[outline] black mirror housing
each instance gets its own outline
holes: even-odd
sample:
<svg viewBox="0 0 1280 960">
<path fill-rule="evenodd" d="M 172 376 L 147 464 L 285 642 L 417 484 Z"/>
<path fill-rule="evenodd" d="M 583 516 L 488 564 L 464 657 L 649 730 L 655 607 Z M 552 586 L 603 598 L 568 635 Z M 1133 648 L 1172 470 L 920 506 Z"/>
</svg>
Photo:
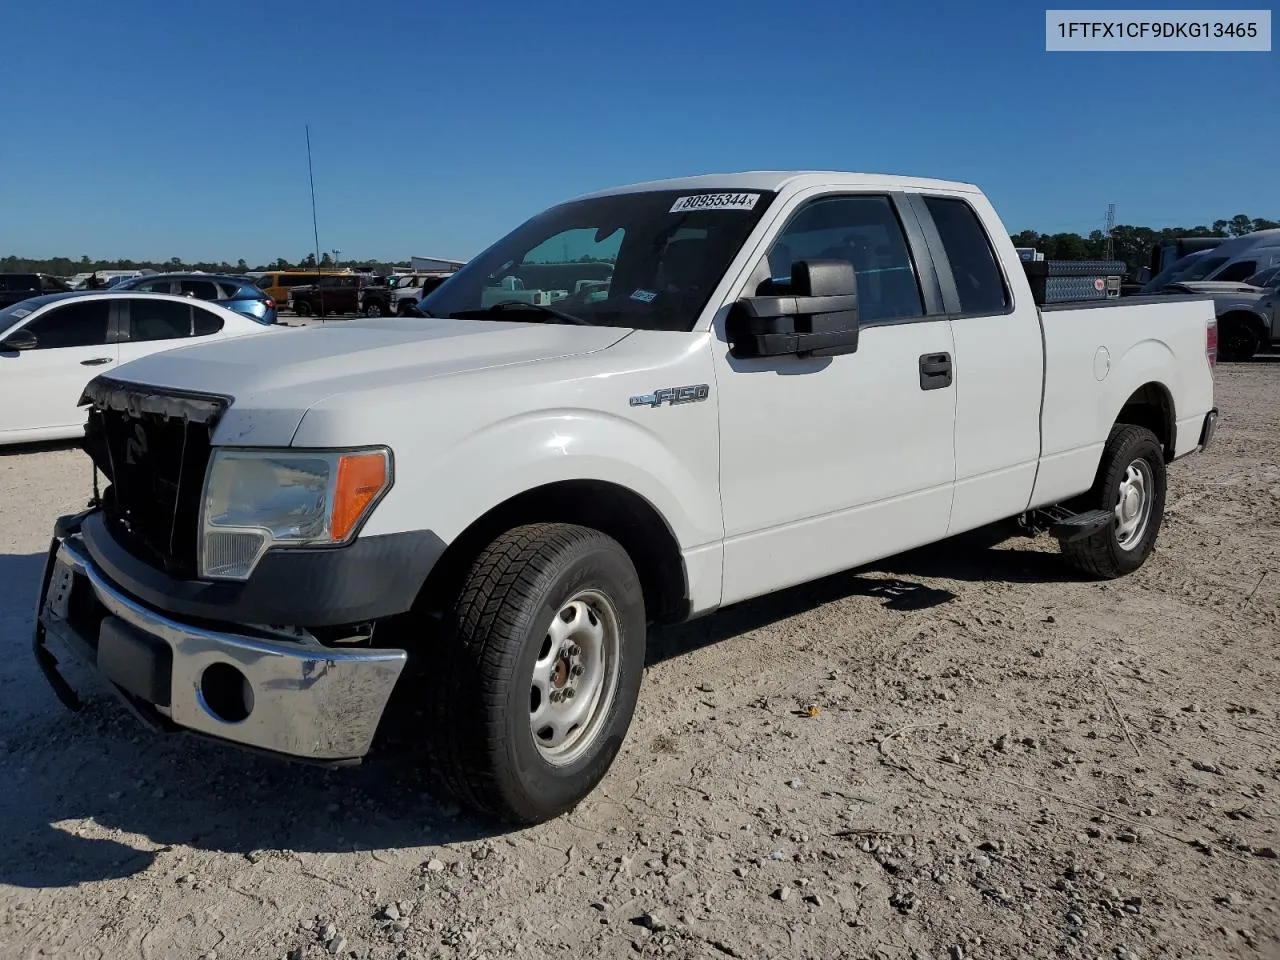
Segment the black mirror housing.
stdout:
<svg viewBox="0 0 1280 960">
<path fill-rule="evenodd" d="M 857 351 L 859 328 L 856 276 L 852 264 L 842 260 L 798 261 L 792 265 L 791 294 L 784 296 L 746 297 L 734 304 L 726 320 L 726 331 L 732 357 L 743 358 L 795 355 L 805 357 L 838 355 Z"/>
<path fill-rule="evenodd" d="M 0 340 L 0 351 L 11 352 L 18 352 L 33 349 L 37 346 L 37 339 L 35 335 L 25 330 L 19 330 Z"/>
</svg>

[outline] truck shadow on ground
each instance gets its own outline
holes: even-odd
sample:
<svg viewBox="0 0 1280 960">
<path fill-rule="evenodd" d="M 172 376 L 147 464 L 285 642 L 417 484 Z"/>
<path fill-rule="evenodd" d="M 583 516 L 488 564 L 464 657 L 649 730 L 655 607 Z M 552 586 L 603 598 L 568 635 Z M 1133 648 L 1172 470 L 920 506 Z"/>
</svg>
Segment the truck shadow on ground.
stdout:
<svg viewBox="0 0 1280 960">
<path fill-rule="evenodd" d="M 726 608 L 709 617 L 652 632 L 646 659 L 652 665 L 775 623 L 831 603 L 854 597 L 875 598 L 887 609 L 908 613 L 930 609 L 955 600 L 958 594 L 949 589 L 925 585 L 915 577 L 967 582 L 999 581 L 1021 583 L 1078 582 L 1083 578 L 1067 566 L 1057 551 L 1048 552 L 1009 545 L 1013 531 L 1009 524 L 999 524 L 894 556 L 856 570 L 848 571 Z"/>
<path fill-rule="evenodd" d="M 406 744 L 406 733 L 398 733 L 362 767 L 329 770 L 266 758 L 188 736 L 154 734 L 140 726 L 87 670 L 67 668 L 76 688 L 91 693 L 82 711 L 72 715 L 57 703 L 30 655 L 31 615 L 44 556 L 0 556 L 0 576 L 5 598 L 0 608 L 0 814 L 0 883 L 27 888 L 50 888 L 131 876 L 152 868 L 167 869 L 163 858 L 174 845 L 247 856 L 261 850 L 285 857 L 382 849 L 405 859 L 407 871 L 435 845 L 501 836 L 512 828 L 466 813 L 443 794 L 430 767 L 421 757 L 384 749 Z M 957 594 L 913 579 L 1046 581 L 1070 578 L 1056 554 L 1014 549 L 992 549 L 982 534 L 924 548 L 862 570 L 841 574 L 729 608 L 713 617 L 653 632 L 648 660 L 655 663 L 842 599 L 866 596 L 906 615 L 952 601 Z"/>
</svg>

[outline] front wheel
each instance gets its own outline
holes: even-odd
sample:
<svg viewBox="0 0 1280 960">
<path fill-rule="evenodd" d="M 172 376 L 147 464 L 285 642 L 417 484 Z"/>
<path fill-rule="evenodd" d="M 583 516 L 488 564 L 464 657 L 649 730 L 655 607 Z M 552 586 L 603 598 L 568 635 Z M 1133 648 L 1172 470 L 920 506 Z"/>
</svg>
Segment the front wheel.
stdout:
<svg viewBox="0 0 1280 960">
<path fill-rule="evenodd" d="M 303 301 L 296 304 L 295 307 L 295 312 L 298 316 L 305 317 L 311 316 L 313 311 L 311 305 L 307 302 Z"/>
<path fill-rule="evenodd" d="M 549 820 L 573 808 L 597 786 L 622 746 L 635 707 L 644 664 L 646 619 L 639 579 L 627 551 L 608 536 L 588 528 L 562 524 L 533 524 L 509 530 L 486 547 L 470 567 L 452 610 L 432 690 L 432 751 L 448 786 L 465 803 L 506 820 L 531 824 Z"/>
<path fill-rule="evenodd" d="M 1112 522 L 1089 537 L 1063 544 L 1063 552 L 1069 564 L 1091 576 L 1112 579 L 1134 571 L 1143 564 L 1152 551 L 1162 522 L 1166 496 L 1166 468 L 1163 448 L 1154 434 L 1146 428 L 1118 423 L 1109 436 L 1093 488 L 1080 499 L 1080 510 L 1105 510 L 1112 514 Z"/>
<path fill-rule="evenodd" d="M 376 300 L 366 303 L 364 310 L 365 316 L 371 318 L 379 318 L 383 316 L 383 311 L 381 303 Z"/>
</svg>

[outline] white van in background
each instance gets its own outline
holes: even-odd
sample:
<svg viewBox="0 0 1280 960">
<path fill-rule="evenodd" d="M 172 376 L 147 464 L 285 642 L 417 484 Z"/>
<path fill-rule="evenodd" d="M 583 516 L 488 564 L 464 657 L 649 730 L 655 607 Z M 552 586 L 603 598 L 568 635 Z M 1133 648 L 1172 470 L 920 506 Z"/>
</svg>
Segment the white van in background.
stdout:
<svg viewBox="0 0 1280 960">
<path fill-rule="evenodd" d="M 1168 277 L 1164 276 L 1166 270 L 1143 286 L 1142 293 L 1155 293 L 1172 282 L 1189 282 L 1206 281 L 1239 282 L 1271 266 L 1280 264 L 1280 227 L 1256 232 L 1228 240 L 1213 249 L 1187 255 L 1170 269 Z"/>
</svg>

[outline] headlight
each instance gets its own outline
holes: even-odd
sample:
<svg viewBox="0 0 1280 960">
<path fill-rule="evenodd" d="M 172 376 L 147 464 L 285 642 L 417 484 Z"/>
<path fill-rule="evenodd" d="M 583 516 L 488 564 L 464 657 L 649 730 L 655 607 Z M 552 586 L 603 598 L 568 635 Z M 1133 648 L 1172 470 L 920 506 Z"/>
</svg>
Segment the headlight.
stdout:
<svg viewBox="0 0 1280 960">
<path fill-rule="evenodd" d="M 391 483 L 391 451 L 381 448 L 361 451 L 215 450 L 207 473 L 201 513 L 200 576 L 211 579 L 246 580 L 264 552 L 272 546 L 332 545 L 347 542 Z"/>
</svg>

